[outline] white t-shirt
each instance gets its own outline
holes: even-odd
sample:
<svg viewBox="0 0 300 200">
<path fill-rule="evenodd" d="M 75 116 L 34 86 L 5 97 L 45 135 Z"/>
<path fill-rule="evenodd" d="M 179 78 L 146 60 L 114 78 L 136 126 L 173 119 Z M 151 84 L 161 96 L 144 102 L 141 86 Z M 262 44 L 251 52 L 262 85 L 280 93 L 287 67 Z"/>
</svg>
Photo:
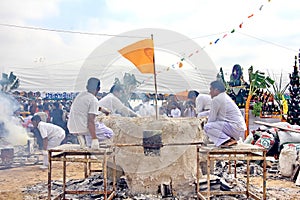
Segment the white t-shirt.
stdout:
<svg viewBox="0 0 300 200">
<path fill-rule="evenodd" d="M 115 94 L 110 93 L 104 97 L 98 101 L 100 102 L 97 104 L 101 107 L 103 107 L 111 111 L 112 114 L 119 114 L 122 116 L 128 117 L 132 116 L 136 116 L 136 113 L 129 108 L 124 105 L 119 98 L 114 95 Z"/>
<path fill-rule="evenodd" d="M 156 114 L 155 107 L 153 105 L 152 106 L 148 100 L 147 102 L 145 102 L 139 107 L 138 114 L 141 116 L 153 116 Z"/>
<path fill-rule="evenodd" d="M 246 126 L 244 118 L 240 110 L 234 101 L 224 92 L 223 92 L 215 96 L 212 100 L 212 106 L 209 114 L 208 121 L 209 122 L 221 121 L 225 121 L 233 124 L 236 125 L 237 129 L 241 130 L 242 131 L 246 130 Z"/>
<path fill-rule="evenodd" d="M 77 95 L 73 102 L 71 106 L 70 115 L 69 113 L 68 128 L 70 133 L 89 133 L 88 126 L 88 114 L 93 114 L 97 115 L 99 106 L 98 105 L 98 101 L 96 97 L 91 93 L 86 91 L 81 93 Z"/>
<path fill-rule="evenodd" d="M 212 100 L 210 95 L 204 94 L 199 94 L 196 99 L 195 101 L 196 107 L 196 112 L 199 113 L 205 111 L 210 110 L 211 106 L 211 102 Z"/>
<path fill-rule="evenodd" d="M 39 129 L 41 136 L 43 139 L 47 137 L 49 139 L 56 137 L 61 138 L 65 136 L 65 130 L 60 127 L 51 123 L 47 123 L 42 121 L 40 121 L 37 127 Z"/>
<path fill-rule="evenodd" d="M 179 108 L 175 108 L 171 110 L 171 117 L 175 118 L 180 117 L 181 117 L 181 112 Z"/>
</svg>

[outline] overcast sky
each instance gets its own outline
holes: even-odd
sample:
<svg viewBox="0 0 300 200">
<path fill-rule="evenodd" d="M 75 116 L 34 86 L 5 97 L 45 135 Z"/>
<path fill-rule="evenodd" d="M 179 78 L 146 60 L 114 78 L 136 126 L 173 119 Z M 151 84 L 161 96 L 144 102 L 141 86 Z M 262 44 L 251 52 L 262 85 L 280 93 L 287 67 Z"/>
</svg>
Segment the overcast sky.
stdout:
<svg viewBox="0 0 300 200">
<path fill-rule="evenodd" d="M 294 58 L 299 53 L 300 43 L 300 2 L 293 0 L 170 0 L 153 0 L 149 1 L 139 0 L 12 0 L 0 0 L 0 71 L 9 72 L 18 68 L 15 72 L 21 74 L 20 68 L 27 70 L 37 69 L 42 66 L 49 66 L 57 73 L 61 70 L 65 70 L 71 73 L 77 73 L 76 69 L 80 67 L 83 62 L 94 49 L 113 36 L 105 36 L 100 34 L 117 35 L 132 30 L 144 28 L 158 28 L 171 30 L 187 36 L 199 44 L 208 54 L 217 68 L 223 67 L 224 71 L 229 74 L 234 64 L 240 64 L 244 69 L 244 74 L 252 64 L 255 70 L 261 70 L 279 75 L 282 71 L 286 81 L 289 73 L 293 72 Z M 101 35 L 80 34 L 59 32 L 54 30 L 62 30 L 86 33 L 98 33 Z M 34 27 L 55 31 L 32 30 L 25 27 Z M 182 49 L 183 56 L 191 53 Z M 170 65 L 178 61 L 169 60 Z M 234 28 L 235 32 L 231 33 Z"/>
</svg>

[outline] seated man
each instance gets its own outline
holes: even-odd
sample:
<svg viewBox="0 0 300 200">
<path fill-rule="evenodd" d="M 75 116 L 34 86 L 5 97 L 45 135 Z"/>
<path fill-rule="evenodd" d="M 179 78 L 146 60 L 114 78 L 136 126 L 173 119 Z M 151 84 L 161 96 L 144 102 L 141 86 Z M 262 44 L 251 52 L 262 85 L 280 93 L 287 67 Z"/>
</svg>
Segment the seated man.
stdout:
<svg viewBox="0 0 300 200">
<path fill-rule="evenodd" d="M 244 118 L 241 112 L 238 107 L 232 99 L 226 94 L 225 90 L 225 86 L 222 82 L 218 81 L 213 81 L 210 85 L 210 93 L 212 100 L 211 105 L 211 109 L 208 118 L 208 122 L 204 126 L 204 130 L 207 135 L 212 142 L 217 146 L 223 145 L 226 146 L 230 146 L 236 144 L 240 137 L 244 139 L 244 133 L 246 129 L 246 126 Z"/>
<path fill-rule="evenodd" d="M 102 122 L 96 121 L 95 124 L 96 128 L 95 126 L 96 135 L 100 143 L 111 138 L 114 134 L 113 130 L 108 127 Z M 86 146 L 91 147 L 92 139 L 91 135 L 85 135 Z"/>
<path fill-rule="evenodd" d="M 47 155 L 48 155 L 46 150 L 59 146 L 64 139 L 65 137 L 65 130 L 60 127 L 56 125 L 49 123 L 44 122 L 42 121 L 40 116 L 38 115 L 34 115 L 31 119 L 31 121 L 34 127 L 38 129 L 43 140 L 43 147 L 44 161 L 43 165 L 46 166 L 48 165 L 48 160 Z"/>
</svg>

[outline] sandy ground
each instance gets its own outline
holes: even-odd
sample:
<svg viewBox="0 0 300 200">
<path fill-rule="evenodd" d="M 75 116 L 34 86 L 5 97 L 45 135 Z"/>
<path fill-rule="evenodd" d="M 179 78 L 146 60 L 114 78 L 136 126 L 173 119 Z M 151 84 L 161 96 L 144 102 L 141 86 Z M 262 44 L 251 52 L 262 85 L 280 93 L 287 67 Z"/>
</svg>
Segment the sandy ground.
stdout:
<svg viewBox="0 0 300 200">
<path fill-rule="evenodd" d="M 0 200 L 18 200 L 24 199 L 24 195 L 23 195 L 22 191 L 26 186 L 30 186 L 39 183 L 47 183 L 48 170 L 40 169 L 40 165 L 36 165 L 34 166 L 30 166 L 22 167 L 0 170 Z M 84 177 L 83 170 L 83 165 L 79 163 L 72 163 L 72 165 L 67 167 L 67 179 L 69 178 L 80 179 Z M 62 171 L 61 169 L 62 165 L 58 163 L 54 163 L 53 166 L 53 176 L 52 174 L 54 180 L 62 180 Z M 39 194 L 32 194 L 37 198 L 35 199 L 41 199 L 38 198 Z"/>
<path fill-rule="evenodd" d="M 15 200 L 24 199 L 25 195 L 21 192 L 26 186 L 30 186 L 39 183 L 47 183 L 47 170 L 42 170 L 38 167 L 41 165 L 36 165 L 34 166 L 30 166 L 22 167 L 0 170 L 0 200 Z M 293 182 L 286 180 L 270 180 L 270 178 L 267 182 L 268 199 L 276 199 L 280 200 L 285 199 L 300 199 L 300 187 L 295 186 Z M 79 163 L 73 163 L 67 167 L 67 179 L 79 179 L 83 178 L 83 165 Z M 54 163 L 53 167 L 53 179 L 57 180 L 61 180 L 62 175 L 61 171 L 61 165 L 58 163 Z M 251 183 L 257 187 L 261 188 L 262 184 L 262 179 L 259 177 L 251 178 Z M 38 194 L 32 194 L 33 199 L 41 199 Z"/>
</svg>

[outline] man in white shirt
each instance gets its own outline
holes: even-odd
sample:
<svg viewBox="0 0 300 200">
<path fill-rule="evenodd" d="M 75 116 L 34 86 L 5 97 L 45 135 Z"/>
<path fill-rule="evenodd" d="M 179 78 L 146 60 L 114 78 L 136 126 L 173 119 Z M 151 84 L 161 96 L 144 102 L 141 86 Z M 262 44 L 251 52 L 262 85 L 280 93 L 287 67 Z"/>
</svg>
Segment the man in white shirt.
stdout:
<svg viewBox="0 0 300 200">
<path fill-rule="evenodd" d="M 80 144 L 81 148 L 85 148 L 86 146 L 84 135 L 90 135 L 92 139 L 91 146 L 92 149 L 99 149 L 99 143 L 98 139 L 96 135 L 95 126 L 95 120 L 98 113 L 98 100 L 96 96 L 100 89 L 100 80 L 96 78 L 90 78 L 87 83 L 86 87 L 87 91 L 82 92 L 77 95 L 74 100 L 71 106 L 68 123 L 67 125 L 70 133 L 76 135 Z"/>
<path fill-rule="evenodd" d="M 181 110 L 178 108 L 176 103 L 174 101 L 171 106 L 171 110 L 170 115 L 171 113 L 171 117 L 176 118 L 182 117 L 181 116 Z"/>
<path fill-rule="evenodd" d="M 120 99 L 124 92 L 122 87 L 118 85 L 113 85 L 111 89 L 110 88 L 110 93 L 101 99 L 100 99 L 98 104 L 100 107 L 101 108 L 103 107 L 111 112 L 111 114 L 115 114 L 120 115 L 126 117 L 136 117 L 137 115 L 136 113 L 122 103 Z"/>
<path fill-rule="evenodd" d="M 49 123 L 44 122 L 42 121 L 40 116 L 38 115 L 34 115 L 31 119 L 31 121 L 34 127 L 38 129 L 43 140 L 43 147 L 44 161 L 43 165 L 46 166 L 48 165 L 48 157 L 46 150 L 59 146 L 64 139 L 65 137 L 65 130 L 60 127 L 56 125 Z"/>
<path fill-rule="evenodd" d="M 209 111 L 211 107 L 211 102 L 212 100 L 210 95 L 206 94 L 198 94 L 198 95 L 195 101 L 196 107 L 197 116 L 200 117 L 207 116 L 209 115 Z"/>
<path fill-rule="evenodd" d="M 217 146 L 230 146 L 236 144 L 239 138 L 244 138 L 244 133 L 246 129 L 246 126 L 244 118 L 241 112 L 238 107 L 232 99 L 226 94 L 225 90 L 225 86 L 222 82 L 218 81 L 213 81 L 210 85 L 210 94 L 212 98 L 211 109 L 208 118 L 208 122 L 204 126 L 204 130 L 207 135 L 212 142 Z"/>
<path fill-rule="evenodd" d="M 156 114 L 155 108 L 154 106 L 150 104 L 150 99 L 148 95 L 144 94 L 142 98 L 142 103 L 139 107 L 138 111 L 136 112 L 141 116 L 155 116 Z"/>
</svg>

